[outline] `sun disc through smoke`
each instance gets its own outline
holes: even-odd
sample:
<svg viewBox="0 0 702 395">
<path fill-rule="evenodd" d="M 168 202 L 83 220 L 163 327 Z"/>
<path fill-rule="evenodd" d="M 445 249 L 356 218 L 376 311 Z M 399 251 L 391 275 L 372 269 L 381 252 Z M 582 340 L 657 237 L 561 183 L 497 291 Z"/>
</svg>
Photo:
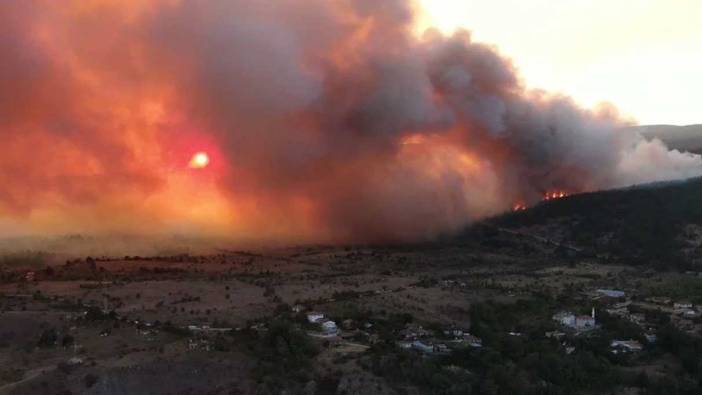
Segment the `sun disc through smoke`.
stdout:
<svg viewBox="0 0 702 395">
<path fill-rule="evenodd" d="M 195 169 L 201 169 L 207 167 L 210 161 L 210 159 L 207 153 L 203 152 L 198 152 L 194 154 L 189 163 L 189 167 Z"/>
</svg>

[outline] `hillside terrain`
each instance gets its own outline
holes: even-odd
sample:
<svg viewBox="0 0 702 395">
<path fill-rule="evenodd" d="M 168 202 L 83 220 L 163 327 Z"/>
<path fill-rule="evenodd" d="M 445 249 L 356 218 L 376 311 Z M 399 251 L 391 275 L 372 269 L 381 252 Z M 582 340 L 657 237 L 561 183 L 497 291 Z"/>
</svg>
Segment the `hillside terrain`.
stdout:
<svg viewBox="0 0 702 395">
<path fill-rule="evenodd" d="M 651 265 L 663 269 L 698 270 L 702 261 L 702 188 L 702 177 L 690 180 L 651 184 L 623 189 L 589 193 L 544 202 L 528 210 L 511 213 L 478 224 L 475 228 L 490 226 L 518 231 L 522 234 L 542 237 L 554 242 L 573 247 L 583 254 L 601 258 L 607 261 L 630 265 Z M 476 237 L 475 229 L 470 229 L 467 234 Z"/>
</svg>

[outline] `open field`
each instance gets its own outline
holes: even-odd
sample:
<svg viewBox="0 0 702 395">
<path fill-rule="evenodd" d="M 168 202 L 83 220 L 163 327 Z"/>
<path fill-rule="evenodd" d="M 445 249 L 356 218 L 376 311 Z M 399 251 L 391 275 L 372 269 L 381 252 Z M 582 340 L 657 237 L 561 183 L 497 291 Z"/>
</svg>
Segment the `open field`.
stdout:
<svg viewBox="0 0 702 395">
<path fill-rule="evenodd" d="M 542 300 L 543 304 L 532 317 L 498 323 L 508 333 L 531 333 L 535 322 L 549 327 L 550 316 L 563 308 L 586 314 L 594 307 L 604 311 L 607 302 L 591 298 L 592 291 L 603 288 L 623 290 L 632 305 L 673 315 L 673 307 L 648 303 L 647 298 L 667 295 L 682 300 L 696 293 L 702 281 L 695 273 L 677 273 L 635 269 L 629 266 L 599 263 L 597 258 L 573 257 L 559 253 L 557 246 L 504 232 L 495 239 L 427 245 L 383 247 L 309 247 L 232 251 L 208 255 L 68 259 L 39 266 L 33 261 L 3 266 L 0 284 L 0 367 L 0 393 L 16 394 L 33 393 L 250 393 L 279 385 L 313 393 L 403 393 L 415 384 L 402 384 L 368 364 L 378 352 L 378 344 L 394 344 L 406 330 L 396 324 L 398 319 L 428 328 L 458 328 L 476 330 L 474 306 L 506 306 Z M 309 369 L 283 378 L 277 384 L 256 351 L 281 316 L 311 335 L 308 340 L 316 351 L 309 361 Z M 637 373 L 647 369 L 662 377 L 681 369 L 678 361 L 658 363 L 648 357 L 641 361 L 628 362 L 621 367 Z M 333 336 L 317 335 L 303 317 L 309 311 L 321 311 L 340 326 Z M 676 319 L 692 337 L 700 335 L 700 321 Z M 684 284 L 688 287 L 677 291 L 673 284 Z"/>
</svg>

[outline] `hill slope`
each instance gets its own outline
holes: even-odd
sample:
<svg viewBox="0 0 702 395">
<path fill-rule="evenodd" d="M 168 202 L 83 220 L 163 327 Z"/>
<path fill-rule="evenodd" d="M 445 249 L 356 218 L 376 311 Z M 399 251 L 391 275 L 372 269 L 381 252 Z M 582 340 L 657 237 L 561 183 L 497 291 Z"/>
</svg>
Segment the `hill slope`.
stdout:
<svg viewBox="0 0 702 395">
<path fill-rule="evenodd" d="M 481 223 L 507 232 L 513 231 L 569 246 L 573 246 L 591 255 L 627 264 L 650 264 L 663 267 L 699 268 L 702 260 L 702 178 L 684 181 L 661 183 L 623 189 L 584 194 L 542 203 L 528 210 L 507 214 Z"/>
</svg>

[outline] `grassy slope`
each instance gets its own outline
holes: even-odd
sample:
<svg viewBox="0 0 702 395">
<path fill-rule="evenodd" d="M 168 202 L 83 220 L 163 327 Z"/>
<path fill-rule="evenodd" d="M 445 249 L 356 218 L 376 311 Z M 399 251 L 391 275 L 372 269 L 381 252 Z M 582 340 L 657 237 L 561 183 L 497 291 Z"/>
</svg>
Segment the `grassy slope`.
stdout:
<svg viewBox="0 0 702 395">
<path fill-rule="evenodd" d="M 691 224 L 702 225 L 702 178 L 680 182 L 655 184 L 639 187 L 584 194 L 542 203 L 529 210 L 507 214 L 487 221 L 502 228 L 527 228 L 558 229 L 558 237 L 562 240 L 583 247 L 592 253 L 601 254 L 606 253 L 625 263 L 688 266 L 691 261 L 690 257 L 683 257 L 682 250 L 684 243 L 681 237 L 684 226 Z"/>
</svg>

